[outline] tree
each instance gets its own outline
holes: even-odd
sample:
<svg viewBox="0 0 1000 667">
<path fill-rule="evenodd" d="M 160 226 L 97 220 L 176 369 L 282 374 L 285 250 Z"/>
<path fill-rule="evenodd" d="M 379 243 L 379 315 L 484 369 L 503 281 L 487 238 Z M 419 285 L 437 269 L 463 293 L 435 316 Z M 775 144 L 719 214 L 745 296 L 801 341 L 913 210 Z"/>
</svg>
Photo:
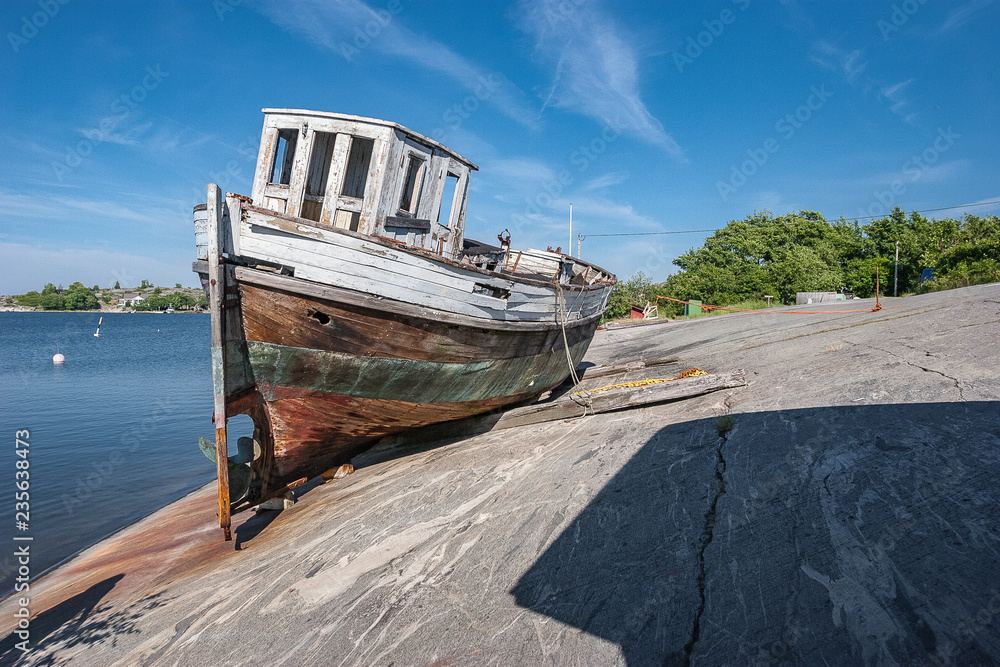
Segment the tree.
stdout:
<svg viewBox="0 0 1000 667">
<path fill-rule="evenodd" d="M 139 289 L 147 289 L 151 287 L 152 287 L 152 285 L 148 280 L 144 279 L 141 282 Z"/>
<path fill-rule="evenodd" d="M 115 290 L 120 289 L 120 282 L 116 280 L 114 287 Z"/>
<path fill-rule="evenodd" d="M 181 289 L 182 287 L 181 283 L 177 282 L 179 283 L 175 283 L 175 288 L 177 289 Z"/>
<path fill-rule="evenodd" d="M 612 288 L 612 292 L 609 298 L 609 306 L 603 318 L 607 319 L 615 319 L 629 316 L 632 304 L 643 306 L 648 302 L 655 299 L 655 290 L 652 281 L 640 271 L 626 281 L 620 281 Z"/>
<path fill-rule="evenodd" d="M 174 292 L 167 297 L 169 304 L 177 310 L 194 306 L 195 300 L 190 296 L 182 292 Z"/>
<path fill-rule="evenodd" d="M 99 304 L 97 298 L 91 290 L 79 282 L 74 282 L 66 289 L 62 295 L 63 303 L 63 308 L 67 310 L 87 310 L 97 308 Z"/>
</svg>

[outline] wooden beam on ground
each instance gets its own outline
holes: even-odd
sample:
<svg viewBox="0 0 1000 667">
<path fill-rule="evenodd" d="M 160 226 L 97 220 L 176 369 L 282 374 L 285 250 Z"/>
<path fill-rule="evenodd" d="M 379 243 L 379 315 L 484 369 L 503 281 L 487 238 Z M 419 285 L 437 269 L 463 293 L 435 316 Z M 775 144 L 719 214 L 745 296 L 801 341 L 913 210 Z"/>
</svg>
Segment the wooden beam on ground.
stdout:
<svg viewBox="0 0 1000 667">
<path fill-rule="evenodd" d="M 509 428 L 550 421 L 566 419 L 642 406 L 691 397 L 723 389 L 746 386 L 745 376 L 743 370 L 730 373 L 714 374 L 678 379 L 656 384 L 588 392 L 582 392 L 548 403 L 525 406 L 506 411 L 495 424 L 493 430 Z"/>
<path fill-rule="evenodd" d="M 603 366 L 594 366 L 587 368 L 577 369 L 580 380 L 591 379 L 617 374 L 641 370 L 650 367 L 672 363 L 678 361 L 678 357 L 670 357 L 666 358 L 646 361 L 636 361 L 623 364 Z"/>
</svg>

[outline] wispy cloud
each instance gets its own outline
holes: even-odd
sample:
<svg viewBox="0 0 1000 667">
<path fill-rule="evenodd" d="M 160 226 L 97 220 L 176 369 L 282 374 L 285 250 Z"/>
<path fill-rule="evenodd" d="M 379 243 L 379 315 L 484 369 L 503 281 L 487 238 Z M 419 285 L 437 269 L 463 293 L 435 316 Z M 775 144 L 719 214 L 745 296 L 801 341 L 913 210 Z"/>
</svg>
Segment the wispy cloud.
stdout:
<svg viewBox="0 0 1000 667">
<path fill-rule="evenodd" d="M 160 250 L 155 257 L 98 249 L 38 247 L 26 244 L 0 242 L 0 256 L 5 257 L 5 270 L 0 278 L 0 292 L 10 294 L 22 293 L 32 290 L 40 290 L 46 282 L 68 284 L 79 280 L 88 285 L 112 286 L 116 280 L 127 286 L 138 285 L 141 279 L 151 280 L 155 284 L 173 284 L 177 282 L 194 286 L 197 280 L 189 270 L 189 258 L 183 249 L 170 253 Z"/>
<path fill-rule="evenodd" d="M 951 11 L 945 21 L 939 28 L 939 32 L 946 32 L 957 28 L 963 25 L 970 20 L 975 13 L 993 4 L 993 0 L 970 0 Z"/>
<path fill-rule="evenodd" d="M 158 206 L 139 212 L 114 201 L 0 191 L 0 219 L 72 220 L 79 218 L 81 211 L 94 215 L 95 220 L 117 219 L 137 222 L 161 224 L 170 222 L 168 214 L 174 213 L 168 208 Z"/>
<path fill-rule="evenodd" d="M 683 149 L 665 130 L 661 122 L 652 115 L 641 98 L 638 79 L 638 57 L 628 40 L 620 35 L 612 17 L 604 13 L 593 3 L 578 4 L 555 0 L 524 0 L 520 6 L 521 27 L 535 39 L 536 53 L 551 64 L 553 73 L 551 86 L 545 95 L 542 109 L 553 106 L 578 112 L 655 145 L 661 146 L 678 161 L 686 161 Z"/>
<path fill-rule="evenodd" d="M 811 60 L 824 68 L 841 75 L 850 83 L 854 83 L 858 77 L 868 66 L 862 49 L 846 50 L 831 41 L 822 39 L 814 43 L 812 49 Z"/>
<path fill-rule="evenodd" d="M 585 183 L 583 187 L 586 190 L 598 190 L 624 183 L 628 179 L 629 174 L 622 172 L 609 172 L 609 173 L 599 176 Z"/>
<path fill-rule="evenodd" d="M 895 113 L 900 114 L 902 110 L 906 107 L 909 102 L 905 94 L 905 90 L 909 84 L 913 82 L 913 78 L 900 82 L 882 89 L 881 93 L 885 98 L 889 100 L 891 104 L 890 109 Z"/>
<path fill-rule="evenodd" d="M 360 0 L 290 0 L 285 2 L 264 4 L 261 9 L 275 24 L 316 44 L 348 57 L 354 57 L 355 51 L 360 52 L 355 42 L 358 33 L 363 34 L 368 25 L 380 26 L 379 32 L 367 44 L 362 42 L 363 47 L 415 64 L 453 79 L 470 91 L 474 91 L 489 83 L 499 81 L 486 99 L 503 113 L 524 126 L 533 127 L 537 124 L 537 115 L 531 108 L 524 93 L 505 78 L 474 63 L 437 41 L 416 33 L 402 25 L 400 17 L 387 14 L 385 10 L 377 11 Z"/>
</svg>

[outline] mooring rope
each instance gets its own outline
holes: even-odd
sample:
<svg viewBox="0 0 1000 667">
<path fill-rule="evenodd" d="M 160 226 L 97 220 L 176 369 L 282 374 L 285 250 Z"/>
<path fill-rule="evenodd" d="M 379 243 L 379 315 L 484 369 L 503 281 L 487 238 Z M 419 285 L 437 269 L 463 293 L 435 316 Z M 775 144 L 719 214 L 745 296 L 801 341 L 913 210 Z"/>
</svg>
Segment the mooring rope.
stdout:
<svg viewBox="0 0 1000 667">
<path fill-rule="evenodd" d="M 580 381 L 575 369 L 571 355 L 566 332 L 566 321 L 567 313 L 565 305 L 565 300 L 562 288 L 557 278 L 555 282 L 557 289 L 557 299 L 560 313 L 559 317 L 566 356 L 571 378 L 574 386 L 578 385 Z"/>
</svg>

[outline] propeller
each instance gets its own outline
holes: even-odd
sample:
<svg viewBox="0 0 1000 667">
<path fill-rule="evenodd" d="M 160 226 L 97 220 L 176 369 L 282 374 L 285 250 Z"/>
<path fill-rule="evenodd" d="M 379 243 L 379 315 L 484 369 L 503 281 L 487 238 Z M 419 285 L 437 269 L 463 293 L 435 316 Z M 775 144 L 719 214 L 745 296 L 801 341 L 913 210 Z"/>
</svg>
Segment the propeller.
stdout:
<svg viewBox="0 0 1000 667">
<path fill-rule="evenodd" d="M 261 456 L 262 451 L 258 442 L 251 437 L 240 437 L 237 442 L 238 453 L 228 457 L 229 488 L 230 502 L 236 502 L 246 495 L 252 478 L 252 472 L 250 464 Z M 199 437 L 199 446 L 204 455 L 213 463 L 217 462 L 215 444 L 203 437 Z"/>
</svg>

